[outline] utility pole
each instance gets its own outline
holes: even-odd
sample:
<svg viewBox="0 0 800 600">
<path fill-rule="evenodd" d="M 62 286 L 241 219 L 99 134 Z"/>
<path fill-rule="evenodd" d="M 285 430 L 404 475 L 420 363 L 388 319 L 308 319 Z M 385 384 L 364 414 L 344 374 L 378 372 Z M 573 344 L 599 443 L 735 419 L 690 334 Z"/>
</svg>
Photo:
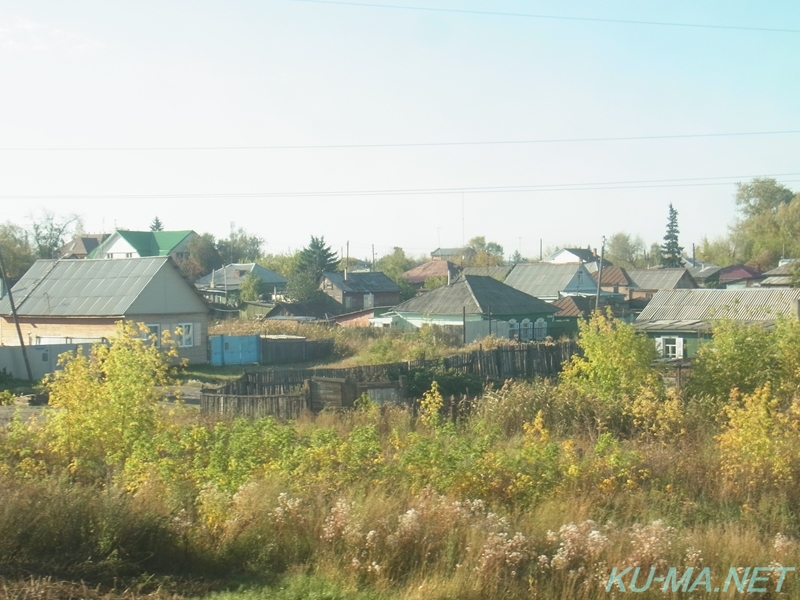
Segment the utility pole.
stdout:
<svg viewBox="0 0 800 600">
<path fill-rule="evenodd" d="M 6 275 L 6 270 L 2 259 L 2 255 L 0 253 L 0 275 L 2 275 L 3 283 L 7 290 L 9 301 L 19 340 L 28 378 L 30 382 L 34 381 L 26 348 L 20 326 L 15 304 L 13 298 L 12 290 Z"/>
<path fill-rule="evenodd" d="M 603 269 L 604 253 L 604 247 L 606 240 L 605 236 L 603 236 L 602 239 L 601 251 L 598 270 L 597 291 L 595 307 L 595 310 L 599 310 L 600 306 L 600 302 L 601 286 Z"/>
<path fill-rule="evenodd" d="M 375 253 L 374 244 L 372 244 L 372 271 L 375 271 L 376 266 L 375 257 Z"/>
</svg>

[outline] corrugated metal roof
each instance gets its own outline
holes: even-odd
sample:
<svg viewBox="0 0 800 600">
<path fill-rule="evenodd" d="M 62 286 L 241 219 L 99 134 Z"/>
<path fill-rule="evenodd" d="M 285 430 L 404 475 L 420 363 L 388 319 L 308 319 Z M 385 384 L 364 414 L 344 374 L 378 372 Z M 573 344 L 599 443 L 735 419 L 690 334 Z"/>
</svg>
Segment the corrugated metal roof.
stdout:
<svg viewBox="0 0 800 600">
<path fill-rule="evenodd" d="M 451 278 L 456 278 L 458 271 L 456 265 L 449 261 L 435 260 L 430 260 L 400 275 L 410 283 L 424 283 L 427 278 L 434 277 L 447 277 L 449 271 Z"/>
<path fill-rule="evenodd" d="M 338 288 L 346 292 L 364 293 L 397 292 L 401 291 L 401 288 L 385 274 L 381 272 L 368 272 L 348 273 L 345 281 L 344 273 L 336 272 L 327 272 L 322 274 L 334 285 Z"/>
<path fill-rule="evenodd" d="M 269 286 L 285 286 L 288 280 L 273 271 L 255 263 L 235 263 L 226 265 L 210 274 L 203 276 L 195 281 L 195 286 L 202 288 L 210 288 L 213 281 L 214 288 L 233 290 L 238 289 L 245 277 L 252 272 L 256 274 L 261 280 L 265 284 Z"/>
<path fill-rule="evenodd" d="M 662 269 L 629 269 L 627 272 L 629 277 L 634 281 L 640 290 L 670 290 L 675 289 L 684 275 L 688 275 L 693 287 L 697 287 L 693 279 L 686 269 L 682 268 L 664 268 Z"/>
<path fill-rule="evenodd" d="M 575 293 L 590 293 L 597 288 L 596 283 L 584 265 L 577 263 L 540 263 L 519 264 L 515 266 L 506 278 L 505 283 L 519 290 L 538 298 L 557 298 L 561 292 L 566 291 L 575 278 L 581 279 L 580 286 L 574 281 Z"/>
<path fill-rule="evenodd" d="M 469 267 L 465 267 L 462 272 L 463 275 L 469 275 L 488 276 L 503 282 L 507 277 L 513 266 L 471 266 Z"/>
<path fill-rule="evenodd" d="M 614 266 L 604 266 L 602 274 L 602 285 L 607 286 L 620 286 L 634 288 L 638 287 L 629 277 L 626 270 L 620 267 Z M 587 264 L 587 269 L 592 273 L 592 277 L 596 282 L 599 271 L 595 263 Z"/>
<path fill-rule="evenodd" d="M 514 316 L 526 314 L 555 313 L 558 309 L 549 304 L 487 276 L 467 275 L 451 285 L 438 288 L 409 300 L 395 307 L 394 312 L 417 313 L 435 315 L 460 315 L 465 308 L 468 314 L 486 314 Z"/>
<path fill-rule="evenodd" d="M 38 260 L 12 289 L 18 314 L 22 316 L 123 316 L 145 287 L 170 259 L 166 257 L 147 258 L 83 260 Z M 0 314 L 8 315 L 12 312 L 7 297 L 0 300 Z"/>
<path fill-rule="evenodd" d="M 584 296 L 566 296 L 553 302 L 552 305 L 558 308 L 559 312 L 554 315 L 557 317 L 582 317 L 591 313 L 595 305 L 595 299 Z"/>
<path fill-rule="evenodd" d="M 792 262 L 788 262 L 764 273 L 765 275 L 770 276 L 784 275 L 789 276 L 793 274 L 794 270 L 798 268 L 798 264 L 795 264 L 796 258 L 790 261 Z"/>
<path fill-rule="evenodd" d="M 773 320 L 780 315 L 797 315 L 797 302 L 800 298 L 800 290 L 783 288 L 779 289 L 749 288 L 736 290 L 714 289 L 671 290 L 657 292 L 637 319 L 636 323 L 651 322 L 709 321 L 725 318 L 748 321 L 766 321 Z"/>
<path fill-rule="evenodd" d="M 768 277 L 759 283 L 762 287 L 777 286 L 787 287 L 791 287 L 791 276 L 787 275 L 777 275 Z"/>
</svg>

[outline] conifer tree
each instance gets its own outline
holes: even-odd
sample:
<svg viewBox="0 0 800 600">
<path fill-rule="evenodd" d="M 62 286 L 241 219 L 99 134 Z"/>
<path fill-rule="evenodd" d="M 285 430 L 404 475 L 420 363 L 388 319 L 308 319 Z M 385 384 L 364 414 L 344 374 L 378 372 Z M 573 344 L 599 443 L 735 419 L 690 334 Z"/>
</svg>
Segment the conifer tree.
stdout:
<svg viewBox="0 0 800 600">
<path fill-rule="evenodd" d="M 156 231 L 163 231 L 164 227 L 158 216 L 156 216 L 152 222 L 150 226 L 150 230 L 155 232 Z"/>
<path fill-rule="evenodd" d="M 666 233 L 664 237 L 664 243 L 661 247 L 661 266 L 667 268 L 678 268 L 682 266 L 681 260 L 683 248 L 679 245 L 678 236 L 679 231 L 677 219 L 678 213 L 670 203 L 669 208 L 669 215 Z"/>
</svg>

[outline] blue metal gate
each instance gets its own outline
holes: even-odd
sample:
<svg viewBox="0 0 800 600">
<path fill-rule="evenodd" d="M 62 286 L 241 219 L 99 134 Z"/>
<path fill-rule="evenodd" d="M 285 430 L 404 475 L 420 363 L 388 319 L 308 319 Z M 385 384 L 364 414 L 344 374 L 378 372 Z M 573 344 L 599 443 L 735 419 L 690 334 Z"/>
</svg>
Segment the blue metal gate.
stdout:
<svg viewBox="0 0 800 600">
<path fill-rule="evenodd" d="M 209 336 L 211 352 L 210 360 L 212 366 L 255 364 L 259 363 L 260 343 L 260 336 L 256 335 L 244 336 L 232 336 L 221 335 L 217 336 Z"/>
</svg>

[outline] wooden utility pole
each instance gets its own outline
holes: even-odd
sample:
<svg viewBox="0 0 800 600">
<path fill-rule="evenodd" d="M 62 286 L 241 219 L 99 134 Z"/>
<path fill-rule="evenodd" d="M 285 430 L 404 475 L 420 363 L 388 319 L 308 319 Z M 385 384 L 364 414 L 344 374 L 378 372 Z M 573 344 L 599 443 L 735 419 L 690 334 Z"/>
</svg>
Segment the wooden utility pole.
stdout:
<svg viewBox="0 0 800 600">
<path fill-rule="evenodd" d="M 13 298 L 13 294 L 6 275 L 6 270 L 2 259 L 2 255 L 0 252 L 0 273 L 7 291 L 10 305 L 17 332 L 28 377 L 30 382 L 34 381 L 26 348 L 22 334 L 17 313 L 15 304 Z"/>
<path fill-rule="evenodd" d="M 601 251 L 598 270 L 597 292 L 596 297 L 595 310 L 599 310 L 600 306 L 600 302 L 601 288 L 603 268 L 604 256 L 604 247 L 606 239 L 603 235 L 602 240 Z"/>
</svg>

